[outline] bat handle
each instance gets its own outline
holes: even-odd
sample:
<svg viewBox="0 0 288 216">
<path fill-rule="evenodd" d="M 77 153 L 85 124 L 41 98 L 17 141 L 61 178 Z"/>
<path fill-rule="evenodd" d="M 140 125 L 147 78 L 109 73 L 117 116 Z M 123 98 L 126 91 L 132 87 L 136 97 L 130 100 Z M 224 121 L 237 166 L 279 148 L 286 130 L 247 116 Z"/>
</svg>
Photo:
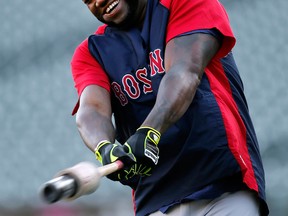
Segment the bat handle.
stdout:
<svg viewBox="0 0 288 216">
<path fill-rule="evenodd" d="M 123 168 L 124 166 L 123 162 L 119 160 L 118 160 L 114 162 L 98 168 L 99 173 L 101 177 L 106 176 Z"/>
</svg>

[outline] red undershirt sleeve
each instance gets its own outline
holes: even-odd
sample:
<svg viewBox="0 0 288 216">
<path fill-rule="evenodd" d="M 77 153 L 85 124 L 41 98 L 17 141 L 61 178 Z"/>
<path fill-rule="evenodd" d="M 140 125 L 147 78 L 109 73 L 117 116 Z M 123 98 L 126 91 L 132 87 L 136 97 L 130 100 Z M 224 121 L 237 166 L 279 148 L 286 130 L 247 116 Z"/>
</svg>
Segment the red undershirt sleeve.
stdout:
<svg viewBox="0 0 288 216">
<path fill-rule="evenodd" d="M 77 47 L 72 58 L 71 62 L 71 66 L 72 74 L 75 86 L 76 89 L 79 97 L 84 89 L 89 85 L 97 85 L 104 88 L 108 91 L 110 92 L 110 84 L 109 79 L 107 75 L 100 65 L 90 53 L 88 47 L 88 39 L 86 39 Z M 72 113 L 73 115 L 77 112 L 79 105 L 79 101 L 78 101 Z"/>
<path fill-rule="evenodd" d="M 236 42 L 234 35 L 230 26 L 228 15 L 220 2 L 216 0 L 162 0 L 163 5 L 169 8 L 170 14 L 167 29 L 166 43 L 173 38 L 178 36 L 182 34 L 201 29 L 217 29 L 223 36 L 222 45 L 216 56 L 220 58 L 225 56 L 231 51 L 234 46 Z"/>
</svg>

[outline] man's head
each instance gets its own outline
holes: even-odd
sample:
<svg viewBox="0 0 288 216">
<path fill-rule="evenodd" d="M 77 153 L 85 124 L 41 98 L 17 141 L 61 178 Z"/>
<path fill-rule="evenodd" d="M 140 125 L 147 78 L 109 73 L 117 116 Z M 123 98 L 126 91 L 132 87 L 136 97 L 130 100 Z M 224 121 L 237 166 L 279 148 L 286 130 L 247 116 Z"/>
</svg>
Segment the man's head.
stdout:
<svg viewBox="0 0 288 216">
<path fill-rule="evenodd" d="M 87 6 L 94 16 L 100 21 L 111 26 L 122 28 L 128 28 L 132 26 L 138 27 L 142 25 L 143 19 L 144 18 L 147 0 L 82 0 Z"/>
</svg>

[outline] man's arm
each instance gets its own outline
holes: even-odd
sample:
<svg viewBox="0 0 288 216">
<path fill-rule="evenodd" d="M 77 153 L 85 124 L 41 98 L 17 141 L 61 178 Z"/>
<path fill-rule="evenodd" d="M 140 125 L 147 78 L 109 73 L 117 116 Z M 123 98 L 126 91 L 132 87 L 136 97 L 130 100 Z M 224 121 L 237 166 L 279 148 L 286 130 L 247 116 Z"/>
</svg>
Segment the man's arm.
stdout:
<svg viewBox="0 0 288 216">
<path fill-rule="evenodd" d="M 90 85 L 85 88 L 82 93 L 80 97 L 80 102 L 79 109 L 76 116 L 76 121 L 79 132 L 84 142 L 90 150 L 94 152 L 96 147 L 99 142 L 103 140 L 107 140 L 114 143 L 115 139 L 115 130 L 112 123 L 112 114 L 110 97 L 110 93 L 105 89 L 101 87 L 94 85 Z"/>
<path fill-rule="evenodd" d="M 165 53 L 165 64 L 166 74 L 161 81 L 155 105 L 141 126 L 148 126 L 153 128 L 162 133 L 164 132 L 184 114 L 193 100 L 196 90 L 201 80 L 205 68 L 219 49 L 220 45 L 216 38 L 208 34 L 195 33 L 195 34 L 188 35 L 175 38 L 168 42 Z"/>
<path fill-rule="evenodd" d="M 126 152 L 123 147 L 119 144 L 114 144 L 115 140 L 115 131 L 114 127 L 112 123 L 112 114 L 110 94 L 107 90 L 103 88 L 96 85 L 90 85 L 85 88 L 82 93 L 80 97 L 80 103 L 78 111 L 76 117 L 76 122 L 81 136 L 83 140 L 86 145 L 95 155 L 97 160 L 103 165 L 109 164 L 119 159 L 124 163 L 124 168 L 107 176 L 110 179 L 116 181 L 122 181 L 123 184 L 128 184 L 129 182 L 124 181 L 131 178 L 135 175 L 131 170 L 131 166 L 136 162 L 134 155 L 130 152 Z"/>
</svg>

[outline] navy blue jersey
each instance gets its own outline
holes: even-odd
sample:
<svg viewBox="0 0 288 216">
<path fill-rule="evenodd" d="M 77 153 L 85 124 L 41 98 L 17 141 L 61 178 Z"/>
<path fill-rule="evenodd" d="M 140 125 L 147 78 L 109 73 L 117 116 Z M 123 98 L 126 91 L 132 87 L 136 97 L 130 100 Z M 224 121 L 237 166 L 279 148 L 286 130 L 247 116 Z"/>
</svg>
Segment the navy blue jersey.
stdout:
<svg viewBox="0 0 288 216">
<path fill-rule="evenodd" d="M 231 30 L 225 10 L 217 0 L 197 0 L 193 1 L 185 0 L 148 0 L 146 15 L 142 30 L 134 28 L 126 31 L 104 25 L 94 34 L 89 37 L 87 44 L 89 52 L 98 63 L 97 71 L 107 74 L 112 92 L 112 102 L 117 132 L 117 140 L 123 144 L 136 130 L 140 126 L 151 110 L 155 102 L 160 81 L 165 74 L 164 61 L 165 46 L 168 41 L 177 36 L 199 32 L 211 34 L 220 40 L 222 45 L 219 51 L 207 67 L 195 95 L 193 101 L 184 115 L 162 135 L 159 145 L 160 153 L 159 161 L 151 176 L 140 178 L 136 185 L 133 184 L 136 214 L 142 216 L 186 199 L 198 199 L 216 196 L 227 190 L 233 190 L 233 184 L 226 188 L 221 184 L 230 178 L 237 184 L 235 188 L 247 187 L 258 193 L 261 200 L 265 200 L 265 190 L 264 173 L 260 156 L 257 140 L 249 114 L 247 105 L 243 91 L 243 86 L 231 50 L 235 43 L 235 39 Z M 71 66 L 76 65 L 77 59 L 73 59 Z M 78 78 L 74 76 L 76 84 Z M 222 185 L 218 191 L 218 185 Z"/>
</svg>

